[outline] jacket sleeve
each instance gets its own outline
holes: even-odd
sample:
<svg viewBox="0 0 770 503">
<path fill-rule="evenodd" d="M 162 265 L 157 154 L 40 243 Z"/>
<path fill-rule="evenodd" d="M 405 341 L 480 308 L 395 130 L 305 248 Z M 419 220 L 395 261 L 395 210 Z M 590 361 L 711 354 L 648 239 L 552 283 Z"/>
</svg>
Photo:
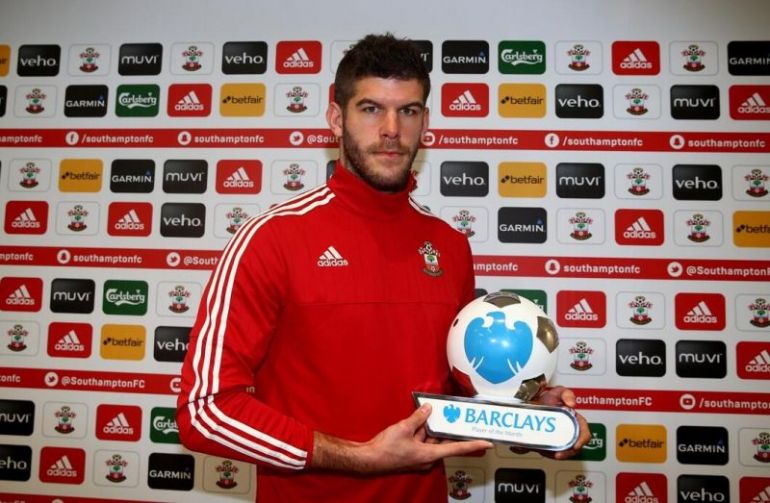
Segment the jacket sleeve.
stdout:
<svg viewBox="0 0 770 503">
<path fill-rule="evenodd" d="M 228 243 L 204 291 L 195 323 L 191 331 L 187 354 L 183 364 L 181 390 L 177 403 L 177 424 L 183 445 L 192 450 L 287 470 L 300 470 L 309 466 L 312 457 L 313 431 L 308 426 L 269 407 L 252 394 L 253 374 L 265 355 L 283 304 L 287 281 L 287 265 L 279 250 L 279 241 L 269 217 L 258 216 L 245 223 Z"/>
</svg>

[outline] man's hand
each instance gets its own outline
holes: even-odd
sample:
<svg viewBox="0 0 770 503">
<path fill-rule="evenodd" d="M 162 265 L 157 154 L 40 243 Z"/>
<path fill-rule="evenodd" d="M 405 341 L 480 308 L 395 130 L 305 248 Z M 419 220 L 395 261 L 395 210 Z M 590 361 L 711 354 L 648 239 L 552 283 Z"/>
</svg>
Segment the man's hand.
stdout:
<svg viewBox="0 0 770 503">
<path fill-rule="evenodd" d="M 345 440 L 316 432 L 312 464 L 313 468 L 340 470 L 368 474 L 428 469 L 438 460 L 451 456 L 459 456 L 491 448 L 493 444 L 486 441 L 439 441 L 427 436 L 425 424 L 431 412 L 431 406 L 426 403 L 408 417 L 388 427 L 367 442 L 359 443 Z"/>
<path fill-rule="evenodd" d="M 570 408 L 574 408 L 576 404 L 575 395 L 571 390 L 562 386 L 558 386 L 549 389 L 535 399 L 534 403 L 552 406 L 565 406 Z M 546 457 L 557 459 L 566 459 L 577 454 L 584 445 L 590 440 L 591 436 L 587 422 L 582 415 L 577 414 L 577 418 L 579 429 L 578 439 L 570 449 L 556 452 L 550 451 L 534 450 Z M 526 449 L 511 448 L 512 451 L 519 453 L 527 452 Z"/>
</svg>

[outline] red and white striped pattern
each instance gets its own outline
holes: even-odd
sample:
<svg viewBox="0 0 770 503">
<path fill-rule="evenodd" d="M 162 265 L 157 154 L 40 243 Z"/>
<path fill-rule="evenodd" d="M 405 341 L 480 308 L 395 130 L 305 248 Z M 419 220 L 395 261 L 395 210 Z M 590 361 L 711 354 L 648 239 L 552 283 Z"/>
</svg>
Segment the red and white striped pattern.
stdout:
<svg viewBox="0 0 770 503">
<path fill-rule="evenodd" d="M 205 437 L 254 459 L 288 469 L 304 469 L 307 459 L 307 452 L 273 437 L 227 415 L 216 405 L 215 396 L 220 390 L 219 376 L 222 362 L 222 349 L 226 344 L 225 340 L 233 282 L 243 255 L 255 233 L 268 221 L 281 216 L 302 215 L 329 203 L 335 196 L 325 184 L 315 189 L 287 201 L 267 212 L 249 219 L 229 242 L 210 280 L 208 294 L 205 300 L 206 318 L 201 327 L 196 344 L 193 365 L 195 381 L 190 393 L 188 408 L 193 426 Z"/>
</svg>

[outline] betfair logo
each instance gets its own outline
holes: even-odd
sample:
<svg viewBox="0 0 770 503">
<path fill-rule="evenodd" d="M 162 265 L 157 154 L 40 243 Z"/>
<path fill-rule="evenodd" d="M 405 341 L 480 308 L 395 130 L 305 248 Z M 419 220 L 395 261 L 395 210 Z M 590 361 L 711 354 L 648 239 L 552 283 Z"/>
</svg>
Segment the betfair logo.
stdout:
<svg viewBox="0 0 770 503">
<path fill-rule="evenodd" d="M 258 83 L 252 84 L 222 84 L 220 91 L 220 115 L 225 116 L 246 116 L 255 117 L 264 115 L 266 95 L 265 85 Z"/>
<path fill-rule="evenodd" d="M 667 457 L 666 430 L 663 425 L 619 424 L 616 430 L 616 437 L 617 441 L 616 450 L 617 459 L 622 462 L 660 463 L 664 463 Z"/>
<path fill-rule="evenodd" d="M 60 164 L 58 188 L 62 192 L 98 192 L 101 190 L 103 171 L 103 162 L 99 159 L 63 159 Z"/>
<path fill-rule="evenodd" d="M 107 324 L 102 327 L 100 342 L 100 356 L 105 359 L 130 360 L 142 360 L 145 354 L 146 340 L 146 331 L 144 326 L 140 325 L 129 325 Z"/>
<path fill-rule="evenodd" d="M 6 45 L 0 45 L 0 76 L 7 76 L 9 72 L 10 63 L 10 46 Z"/>
<path fill-rule="evenodd" d="M 733 215 L 733 240 L 736 246 L 743 247 L 753 247 L 766 248 L 770 247 L 770 211 L 736 211 Z"/>
<path fill-rule="evenodd" d="M 525 197 L 540 198 L 545 197 L 547 188 L 547 172 L 545 163 L 511 162 L 501 163 L 499 167 L 498 186 L 499 194 L 503 197 Z"/>
<path fill-rule="evenodd" d="M 498 89 L 498 113 L 502 117 L 540 118 L 545 116 L 546 112 L 546 93 L 545 86 L 541 84 L 501 84 Z"/>
</svg>

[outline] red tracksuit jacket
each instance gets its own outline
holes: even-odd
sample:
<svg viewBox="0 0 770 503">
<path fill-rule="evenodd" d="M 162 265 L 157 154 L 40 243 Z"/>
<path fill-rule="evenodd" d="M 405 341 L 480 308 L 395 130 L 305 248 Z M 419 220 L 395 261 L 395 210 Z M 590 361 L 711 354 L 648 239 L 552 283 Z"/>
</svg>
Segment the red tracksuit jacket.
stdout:
<svg viewBox="0 0 770 503">
<path fill-rule="evenodd" d="M 447 502 L 446 483 L 440 463 L 431 471 L 377 476 L 364 476 L 310 470 L 314 430 L 356 441 L 366 441 L 386 427 L 410 415 L 415 409 L 411 393 L 416 390 L 445 393 L 451 390 L 445 344 L 449 326 L 459 309 L 472 299 L 474 281 L 470 248 L 465 236 L 411 201 L 408 190 L 393 194 L 378 192 L 339 165 L 328 183 L 277 206 L 245 223 L 229 242 L 204 292 L 183 367 L 177 419 L 183 442 L 190 449 L 258 464 L 258 502 Z"/>
</svg>

